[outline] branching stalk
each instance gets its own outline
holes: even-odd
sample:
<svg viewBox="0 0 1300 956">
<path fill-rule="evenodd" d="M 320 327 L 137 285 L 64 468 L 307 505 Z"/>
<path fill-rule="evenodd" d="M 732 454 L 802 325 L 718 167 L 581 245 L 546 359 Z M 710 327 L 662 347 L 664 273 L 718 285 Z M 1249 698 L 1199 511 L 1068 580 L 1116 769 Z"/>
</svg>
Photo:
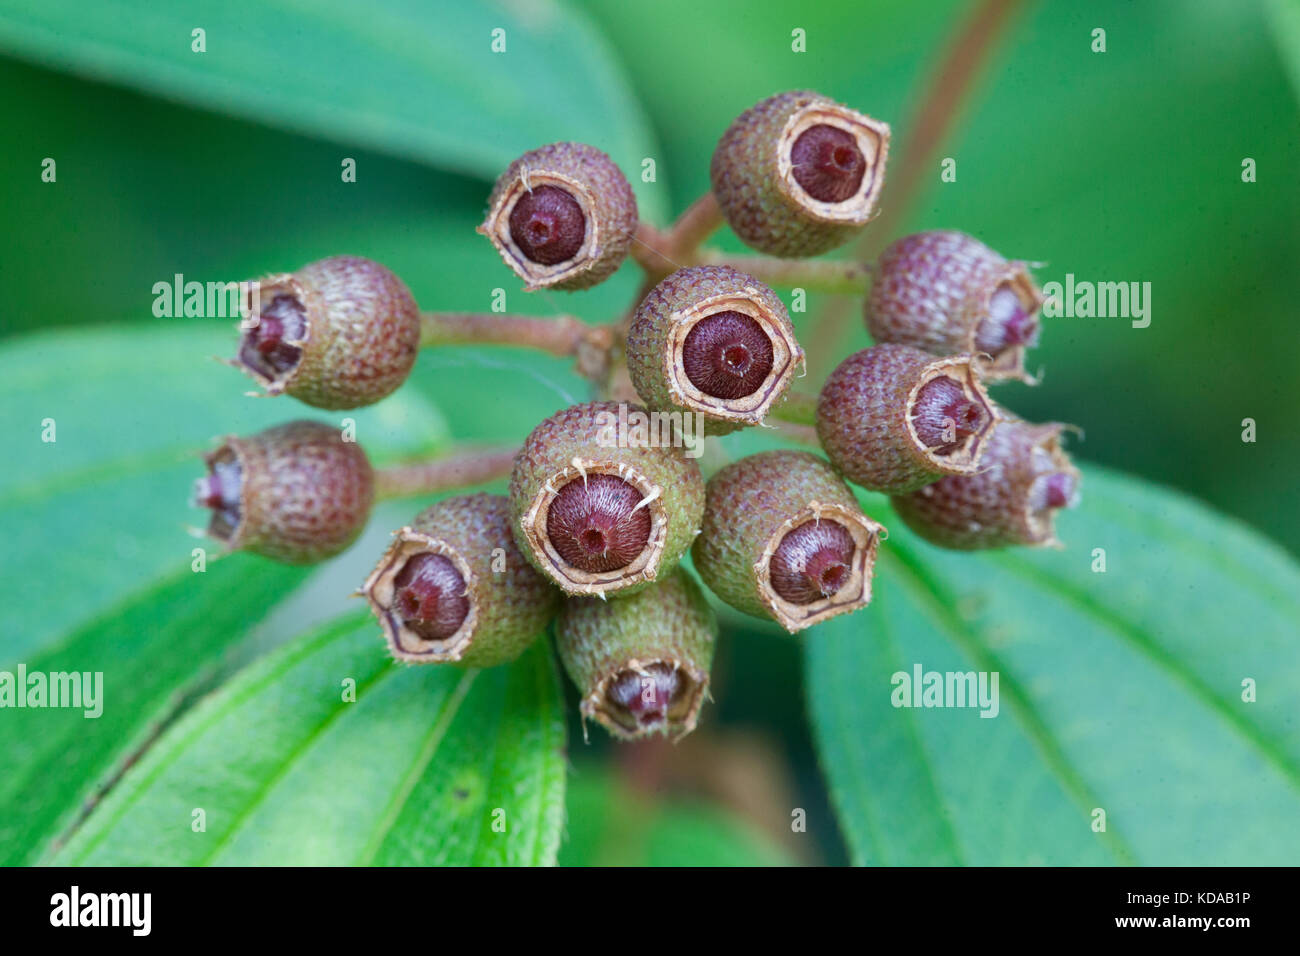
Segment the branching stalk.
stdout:
<svg viewBox="0 0 1300 956">
<path fill-rule="evenodd" d="M 608 372 L 611 352 L 616 340 L 615 328 L 608 325 L 588 325 L 573 316 L 565 315 L 550 318 L 488 313 L 426 312 L 421 315 L 421 346 L 461 344 L 502 344 L 536 349 L 555 356 L 575 358 L 575 369 L 583 376 L 594 381 L 603 381 Z"/>
<path fill-rule="evenodd" d="M 385 500 L 430 494 L 480 484 L 507 476 L 511 472 L 518 447 L 492 447 L 472 450 L 461 450 L 441 458 L 392 466 L 375 470 L 375 492 L 377 500 Z"/>
<path fill-rule="evenodd" d="M 860 294 L 866 290 L 872 266 L 861 262 L 785 259 L 763 256 L 729 255 L 718 250 L 700 248 L 701 244 L 719 228 L 724 220 L 711 191 L 692 204 L 670 228 L 662 231 L 646 223 L 639 224 L 631 252 L 633 258 L 647 274 L 648 284 L 652 285 L 677 269 L 699 265 L 727 265 L 752 275 L 769 285 L 801 288 L 835 293 Z"/>
</svg>

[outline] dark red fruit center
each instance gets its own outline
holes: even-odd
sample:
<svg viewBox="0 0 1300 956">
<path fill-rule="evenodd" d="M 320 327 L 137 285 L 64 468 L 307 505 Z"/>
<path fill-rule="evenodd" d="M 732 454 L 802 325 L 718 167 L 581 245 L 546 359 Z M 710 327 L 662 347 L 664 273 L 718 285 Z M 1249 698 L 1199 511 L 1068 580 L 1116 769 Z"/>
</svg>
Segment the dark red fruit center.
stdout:
<svg viewBox="0 0 1300 956">
<path fill-rule="evenodd" d="M 470 607 L 465 581 L 450 559 L 443 555 L 431 553 L 421 553 L 410 558 L 396 576 L 392 610 L 408 628 L 425 640 L 434 641 L 444 640 L 457 632 L 468 615 Z"/>
<path fill-rule="evenodd" d="M 688 683 L 676 668 L 666 663 L 656 663 L 645 668 L 643 672 L 629 670 L 621 672 L 610 682 L 607 691 L 608 701 L 616 707 L 626 711 L 637 725 L 643 728 L 650 728 L 666 722 L 670 708 L 678 702 Z"/>
<path fill-rule="evenodd" d="M 580 205 L 569 192 L 556 186 L 541 185 L 519 197 L 509 217 L 510 234 L 514 242 L 529 260 L 544 265 L 554 265 L 571 259 L 581 248 L 585 235 L 586 221 Z"/>
<path fill-rule="evenodd" d="M 866 168 L 866 161 L 853 135 L 842 129 L 823 124 L 809 127 L 796 140 L 791 151 L 794 178 L 809 195 L 822 202 L 835 203 L 842 202 L 855 196 L 860 189 Z"/>
<path fill-rule="evenodd" d="M 242 483 L 242 470 L 237 459 L 227 451 L 209 464 L 209 474 L 196 482 L 194 500 L 195 505 L 212 509 L 209 532 L 215 538 L 225 541 L 232 537 L 240 522 L 240 502 Z"/>
<path fill-rule="evenodd" d="M 843 526 L 833 521 L 822 519 L 807 522 L 788 532 L 782 539 L 768 565 L 772 589 L 784 600 L 801 605 L 834 595 L 846 584 L 850 576 L 856 547 L 853 537 Z"/>
<path fill-rule="evenodd" d="M 1068 504 L 1073 494 L 1074 484 L 1073 477 L 1065 473 L 1058 473 L 1050 476 L 1046 484 L 1046 501 L 1049 508 L 1062 508 Z"/>
<path fill-rule="evenodd" d="M 245 332 L 240 347 L 240 362 L 266 379 L 275 379 L 294 369 L 301 358 L 302 348 L 288 340 L 301 343 L 305 338 L 306 322 L 304 306 L 292 295 L 278 295 L 257 315 L 257 324 Z"/>
<path fill-rule="evenodd" d="M 982 351 L 995 355 L 1007 348 L 1018 345 L 1032 345 L 1038 333 L 1038 321 L 1024 306 L 1020 298 L 1010 286 L 1004 284 L 997 289 L 991 297 L 987 316 L 981 322 L 977 330 L 975 344 Z"/>
<path fill-rule="evenodd" d="M 696 323 L 687 335 L 683 346 L 682 363 L 687 376 L 694 386 L 707 395 L 723 399 L 735 399 L 751 395 L 759 389 L 772 370 L 774 358 L 771 340 L 760 324 L 752 317 L 736 311 L 724 311 L 710 315 Z"/>
<path fill-rule="evenodd" d="M 966 439 L 983 431 L 989 422 L 989 411 L 980 401 L 969 398 L 960 384 L 951 378 L 938 377 L 924 385 L 919 392 L 912 413 L 913 424 L 921 441 L 938 455 L 946 455 L 958 450 Z"/>
<path fill-rule="evenodd" d="M 649 540 L 652 521 L 649 507 L 636 508 L 644 496 L 633 485 L 613 475 L 599 474 L 573 480 L 563 487 L 550 505 L 547 518 L 547 534 L 554 548 L 569 565 L 590 573 L 604 573 L 625 567 L 641 554 Z"/>
<path fill-rule="evenodd" d="M 1070 507 L 1074 504 L 1077 488 L 1075 477 L 1067 472 L 1051 472 L 1037 477 L 1030 491 L 1030 506 L 1037 510 L 1049 510 Z"/>
</svg>

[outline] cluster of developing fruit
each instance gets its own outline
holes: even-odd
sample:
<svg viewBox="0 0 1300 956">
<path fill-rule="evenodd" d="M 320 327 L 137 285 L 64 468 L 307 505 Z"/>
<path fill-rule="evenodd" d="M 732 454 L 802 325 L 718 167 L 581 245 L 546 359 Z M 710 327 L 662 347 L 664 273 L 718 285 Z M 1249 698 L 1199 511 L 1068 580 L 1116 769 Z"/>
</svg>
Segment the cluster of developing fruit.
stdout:
<svg viewBox="0 0 1300 956">
<path fill-rule="evenodd" d="M 439 490 L 510 472 L 509 494 L 445 497 L 398 531 L 362 587 L 393 656 L 414 663 L 488 668 L 514 659 L 552 624 L 559 657 L 582 694 L 581 712 L 623 739 L 693 730 L 708 689 L 717 624 L 703 590 L 681 561 L 690 550 L 695 573 L 722 602 L 795 631 L 869 604 L 881 525 L 864 513 L 849 483 L 890 495 L 895 513 L 926 540 L 956 549 L 1053 544 L 1053 513 L 1076 500 L 1080 476 L 1059 444 L 1064 425 L 1022 422 L 989 399 L 985 383 L 1027 378 L 1023 354 L 1036 340 L 1041 294 L 1026 269 L 961 232 L 929 232 L 900 239 L 870 268 L 846 264 L 873 276 L 864 315 L 876 345 L 848 357 L 832 372 L 815 401 L 789 393 L 805 359 L 782 299 L 753 273 L 796 275 L 803 260 L 845 243 L 872 219 L 884 181 L 889 126 L 814 93 L 794 92 L 767 99 L 739 116 L 719 141 L 711 166 L 712 190 L 665 232 L 639 222 L 632 187 L 607 155 L 590 146 L 562 142 L 523 154 L 499 177 L 481 231 L 529 289 L 586 289 L 611 275 L 630 254 L 648 272 L 643 296 L 627 319 L 602 327 L 519 317 L 421 312 L 403 282 L 378 262 L 338 256 L 262 280 L 234 362 L 266 389 L 324 409 L 350 409 L 383 399 L 407 378 L 422 343 L 520 341 L 584 356 L 598 400 L 562 409 L 539 423 L 516 453 L 389 474 L 373 471 L 361 447 L 327 425 L 302 420 L 220 444 L 197 488 L 198 503 L 212 509 L 209 532 L 228 546 L 291 562 L 315 562 L 345 549 L 361 531 L 377 494 Z M 824 455 L 786 449 L 729 462 L 707 480 L 679 440 L 611 440 L 610 421 L 655 412 L 673 421 L 702 421 L 709 436 L 760 424 L 801 405 Z M 723 222 L 760 255 L 722 261 L 698 244 Z"/>
</svg>

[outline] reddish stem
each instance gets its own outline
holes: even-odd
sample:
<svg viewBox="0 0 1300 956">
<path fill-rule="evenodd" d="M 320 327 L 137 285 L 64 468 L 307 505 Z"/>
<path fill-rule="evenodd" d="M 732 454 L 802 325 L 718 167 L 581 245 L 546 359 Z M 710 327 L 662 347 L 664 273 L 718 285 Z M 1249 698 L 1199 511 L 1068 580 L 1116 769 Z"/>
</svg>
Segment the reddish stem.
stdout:
<svg viewBox="0 0 1300 956">
<path fill-rule="evenodd" d="M 615 327 L 608 325 L 589 325 L 572 316 L 538 317 L 492 313 L 426 312 L 421 315 L 421 346 L 461 344 L 501 344 L 532 348 L 561 357 L 574 357 L 577 372 L 594 381 L 603 381 L 609 370 L 609 356 L 616 337 Z"/>
<path fill-rule="evenodd" d="M 460 451 L 442 458 L 376 469 L 375 474 L 375 497 L 380 500 L 429 494 L 483 483 L 508 476 L 511 471 L 518 448 L 510 447 Z"/>
</svg>

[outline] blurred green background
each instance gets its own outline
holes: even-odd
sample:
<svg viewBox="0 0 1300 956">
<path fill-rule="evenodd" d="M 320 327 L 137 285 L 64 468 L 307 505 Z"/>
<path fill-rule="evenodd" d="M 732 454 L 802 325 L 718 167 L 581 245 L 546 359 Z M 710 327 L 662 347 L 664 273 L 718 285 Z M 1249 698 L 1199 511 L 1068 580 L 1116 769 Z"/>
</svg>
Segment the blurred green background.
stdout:
<svg viewBox="0 0 1300 956">
<path fill-rule="evenodd" d="M 634 180 L 645 217 L 662 224 L 707 188 L 709 154 L 735 114 L 777 90 L 811 87 L 894 124 L 893 178 L 907 158 L 908 125 L 934 71 L 975 5 L 962 0 L 815 3 L 585 0 L 575 5 L 519 2 L 417 5 L 425 30 L 377 17 L 366 40 L 393 48 L 393 73 L 369 85 L 349 73 L 346 59 L 308 63 L 282 54 L 283 33 L 242 34 L 237 8 L 197 3 L 193 22 L 208 29 L 205 71 L 265 69 L 268 87 L 336 83 L 339 106 L 262 96 L 257 82 L 196 81 L 179 20 L 133 21 L 122 4 L 97 4 L 94 14 L 53 3 L 37 31 L 0 10 L 0 143 L 0 200 L 9 228 L 0 240 L 0 331 L 7 337 L 57 327 L 152 322 L 153 285 L 178 273 L 199 281 L 247 278 L 343 252 L 378 258 L 404 277 L 425 308 L 485 310 L 495 287 L 507 289 L 510 310 L 607 319 L 626 306 L 639 278 L 631 268 L 589 294 L 525 296 L 485 240 L 475 235 L 491 180 L 513 155 L 542 141 L 578 137 L 610 151 Z M 1296 301 L 1300 301 L 1300 204 L 1297 90 L 1300 19 L 1287 1 L 1065 2 L 1023 3 L 980 72 L 938 155 L 957 159 L 957 181 L 943 184 L 937 162 L 920 174 L 921 188 L 899 229 L 959 228 L 1011 256 L 1039 262 L 1038 279 L 1151 282 L 1151 327 L 1134 330 L 1126 319 L 1049 319 L 1030 367 L 1045 372 L 1039 387 L 1004 386 L 998 397 L 1027 418 L 1072 420 L 1085 430 L 1076 454 L 1182 489 L 1300 552 L 1300 508 L 1294 506 L 1300 447 L 1293 373 L 1300 356 Z M 706 740 L 680 762 L 739 753 L 737 775 L 775 763 L 760 786 L 829 817 L 798 694 L 770 692 L 800 668 L 796 644 L 731 618 L 718 663 L 718 743 Z M 564 363 L 456 348 L 421 356 L 413 384 L 442 411 L 451 438 L 517 441 L 542 414 L 586 394 Z M 88 44 L 50 42 L 61 26 L 74 34 L 84 15 L 138 45 L 175 44 L 177 61 L 150 72 Z M 805 342 L 836 315 L 849 315 L 833 351 L 811 357 L 814 372 L 867 343 L 857 305 L 814 294 L 797 324 Z M 491 55 L 486 34 L 498 20 L 520 25 L 504 55 Z M 823 829 L 807 859 L 843 860 L 837 835 Z M 233 401 L 246 384 L 236 372 L 196 362 L 195 373 L 226 380 Z M 493 401 L 467 405 L 461 396 L 486 384 Z M 43 158 L 57 159 L 57 183 L 40 181 Z M 342 158 L 357 159 L 357 182 L 341 182 Z M 1241 442 L 1242 419 L 1257 421 L 1258 442 Z M 636 177 L 645 158 L 656 160 L 655 182 Z M 1242 182 L 1242 159 L 1255 160 L 1257 182 Z M 806 31 L 806 53 L 791 50 L 794 29 Z M 1106 30 L 1106 52 L 1093 52 L 1093 29 Z M 711 797 L 729 800 L 726 782 L 711 781 Z M 582 800 L 606 784 L 590 781 L 577 791 Z M 605 753 L 603 738 L 582 756 Z"/>
</svg>

